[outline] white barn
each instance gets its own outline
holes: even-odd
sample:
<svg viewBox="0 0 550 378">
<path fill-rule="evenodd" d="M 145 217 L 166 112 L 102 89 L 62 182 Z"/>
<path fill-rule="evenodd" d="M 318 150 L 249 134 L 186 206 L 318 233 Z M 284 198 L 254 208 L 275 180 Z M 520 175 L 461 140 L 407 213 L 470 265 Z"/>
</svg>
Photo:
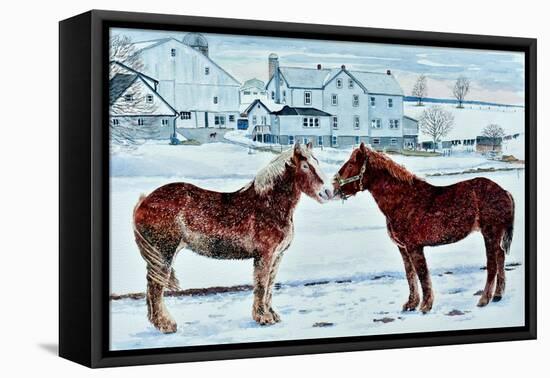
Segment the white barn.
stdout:
<svg viewBox="0 0 550 378">
<path fill-rule="evenodd" d="M 153 77 L 158 81 L 158 93 L 181 114 L 177 120 L 177 128 L 204 128 L 208 127 L 225 128 L 236 128 L 240 102 L 239 96 L 240 82 L 213 61 L 208 55 L 208 44 L 205 37 L 197 33 L 189 33 L 181 40 L 170 37 L 134 43 L 135 48 L 143 63 L 143 74 Z"/>
</svg>

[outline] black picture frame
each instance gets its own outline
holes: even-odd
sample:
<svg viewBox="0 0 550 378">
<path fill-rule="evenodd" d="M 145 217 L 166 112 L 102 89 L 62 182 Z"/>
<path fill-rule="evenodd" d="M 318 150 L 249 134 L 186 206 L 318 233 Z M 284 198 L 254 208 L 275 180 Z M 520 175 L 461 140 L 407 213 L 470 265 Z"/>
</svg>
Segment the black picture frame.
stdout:
<svg viewBox="0 0 550 378">
<path fill-rule="evenodd" d="M 90 367 L 101 367 L 257 357 L 458 344 L 535 339 L 537 326 L 536 307 L 536 78 L 537 52 L 536 39 L 336 26 L 153 14 L 93 10 L 60 22 L 59 89 L 60 160 L 59 289 L 59 356 Z M 337 338 L 135 350 L 131 351 L 108 351 L 109 315 L 108 311 L 109 291 L 109 163 L 108 128 L 103 127 L 108 116 L 108 32 L 109 27 L 125 27 L 149 29 L 199 31 L 218 33 L 322 39 L 510 51 L 524 52 L 526 61 L 525 94 L 526 159 L 525 270 L 525 323 L 524 327 Z"/>
</svg>

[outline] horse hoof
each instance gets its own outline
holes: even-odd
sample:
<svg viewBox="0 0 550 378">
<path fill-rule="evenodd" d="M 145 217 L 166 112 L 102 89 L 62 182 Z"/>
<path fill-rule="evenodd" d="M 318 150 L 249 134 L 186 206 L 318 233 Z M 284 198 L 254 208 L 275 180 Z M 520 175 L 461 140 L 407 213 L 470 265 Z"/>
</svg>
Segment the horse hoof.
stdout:
<svg viewBox="0 0 550 378">
<path fill-rule="evenodd" d="M 492 300 L 494 302 L 498 302 L 502 299 L 502 295 L 495 295 Z"/>
<path fill-rule="evenodd" d="M 483 307 L 487 305 L 489 302 L 491 300 L 484 295 L 482 295 L 482 296 L 478 302 L 477 305 L 479 307 Z"/>
<path fill-rule="evenodd" d="M 432 303 L 423 303 L 420 308 L 420 311 L 424 314 L 425 314 L 431 311 L 432 307 Z"/>
<path fill-rule="evenodd" d="M 274 321 L 276 322 L 274 323 L 279 323 L 281 320 L 281 318 L 279 314 L 272 309 L 271 308 L 270 312 L 272 316 Z"/>
<path fill-rule="evenodd" d="M 402 309 L 404 313 L 405 312 L 415 311 L 418 306 L 419 303 L 417 302 L 407 302 L 403 305 Z"/>
<path fill-rule="evenodd" d="M 174 333 L 177 331 L 177 325 L 175 322 L 171 321 L 167 321 L 163 322 L 159 323 L 161 324 L 155 325 L 159 331 L 165 334 L 169 334 Z"/>
<path fill-rule="evenodd" d="M 253 317 L 255 321 L 259 324 L 263 326 L 266 325 L 271 325 L 276 323 L 276 321 L 273 316 L 271 312 L 268 312 L 264 314 L 257 314 Z"/>
</svg>

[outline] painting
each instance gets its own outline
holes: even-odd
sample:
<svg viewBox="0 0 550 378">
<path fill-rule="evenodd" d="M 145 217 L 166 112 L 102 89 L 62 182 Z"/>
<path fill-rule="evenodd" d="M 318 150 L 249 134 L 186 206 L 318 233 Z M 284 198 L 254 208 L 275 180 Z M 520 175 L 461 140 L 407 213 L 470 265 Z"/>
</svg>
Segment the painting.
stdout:
<svg viewBox="0 0 550 378">
<path fill-rule="evenodd" d="M 524 52 L 258 35 L 122 27 L 109 27 L 108 87 L 109 157 L 109 351 L 117 351 L 428 333 L 524 327 L 526 323 L 526 57 Z"/>
</svg>

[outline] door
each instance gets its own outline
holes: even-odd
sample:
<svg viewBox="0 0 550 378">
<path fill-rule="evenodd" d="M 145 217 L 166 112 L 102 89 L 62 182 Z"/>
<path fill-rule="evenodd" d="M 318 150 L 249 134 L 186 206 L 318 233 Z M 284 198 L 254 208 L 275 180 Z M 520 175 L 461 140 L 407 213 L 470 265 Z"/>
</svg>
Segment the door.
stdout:
<svg viewBox="0 0 550 378">
<path fill-rule="evenodd" d="M 209 127 L 208 118 L 208 112 L 205 112 L 205 127 L 207 128 Z"/>
</svg>

